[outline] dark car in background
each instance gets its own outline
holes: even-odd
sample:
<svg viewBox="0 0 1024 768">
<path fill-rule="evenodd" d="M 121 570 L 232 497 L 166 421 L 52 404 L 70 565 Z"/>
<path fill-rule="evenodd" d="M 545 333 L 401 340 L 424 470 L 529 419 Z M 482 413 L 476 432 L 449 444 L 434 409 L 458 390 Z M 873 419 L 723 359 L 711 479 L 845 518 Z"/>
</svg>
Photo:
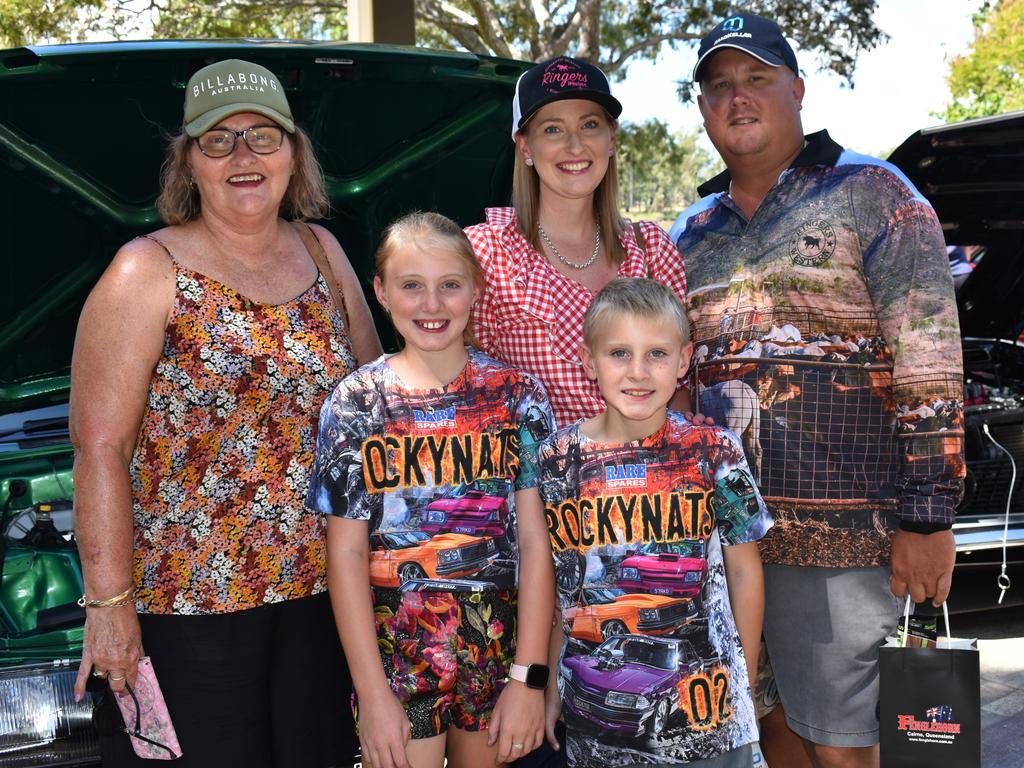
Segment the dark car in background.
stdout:
<svg viewBox="0 0 1024 768">
<path fill-rule="evenodd" d="M 381 231 L 394 217 L 413 209 L 439 210 L 466 225 L 482 220 L 484 207 L 508 202 L 513 146 L 508 136 L 513 88 L 525 64 L 473 55 L 384 46 L 264 41 L 185 41 L 71 45 L 0 50 L 0 197 L 4 250 L 0 304 L 0 767 L 96 765 L 97 749 L 90 722 L 91 702 L 74 703 L 71 693 L 82 645 L 83 612 L 75 603 L 84 589 L 73 533 L 73 487 L 67 417 L 70 360 L 76 324 L 83 300 L 121 243 L 161 225 L 153 205 L 167 135 L 180 129 L 185 85 L 192 72 L 218 59 L 244 58 L 269 67 L 284 84 L 297 122 L 309 131 L 325 172 L 334 215 L 323 223 L 338 237 L 368 290 L 374 251 Z M 377 316 L 387 345 L 391 328 Z"/>
<path fill-rule="evenodd" d="M 965 448 L 967 471 L 964 496 L 956 517 L 957 564 L 950 602 L 951 611 L 996 608 L 999 592 L 996 581 L 1001 569 L 1003 536 L 1005 531 L 1012 589 L 1007 592 L 1002 605 L 1024 604 L 1024 344 L 1020 338 L 1024 327 L 1024 111 L 921 130 L 910 137 L 892 153 L 889 160 L 903 170 L 935 208 L 953 259 L 959 261 L 957 297 L 963 341 L 965 384 Z M 1015 463 L 1017 476 L 1011 492 Z"/>
</svg>

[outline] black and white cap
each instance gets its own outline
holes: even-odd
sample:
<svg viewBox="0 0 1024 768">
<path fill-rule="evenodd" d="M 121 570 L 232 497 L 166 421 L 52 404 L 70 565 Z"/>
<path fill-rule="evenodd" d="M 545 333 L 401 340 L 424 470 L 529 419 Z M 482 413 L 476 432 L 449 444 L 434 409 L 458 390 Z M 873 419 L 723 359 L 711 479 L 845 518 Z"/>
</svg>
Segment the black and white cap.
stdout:
<svg viewBox="0 0 1024 768">
<path fill-rule="evenodd" d="M 698 59 L 693 72 L 693 82 L 700 82 L 703 75 L 703 67 L 714 54 L 725 48 L 734 48 L 742 51 L 773 67 L 786 66 L 799 76 L 799 70 L 795 54 L 776 23 L 759 15 L 742 13 L 725 19 L 701 40 L 698 52 Z"/>
<path fill-rule="evenodd" d="M 593 101 L 601 105 L 612 118 L 618 118 L 622 111 L 622 104 L 611 95 L 608 79 L 599 68 L 587 62 L 566 56 L 562 56 L 536 65 L 522 74 L 517 82 L 513 105 L 512 138 L 516 135 L 539 109 L 552 102 L 569 99 L 581 99 Z"/>
</svg>

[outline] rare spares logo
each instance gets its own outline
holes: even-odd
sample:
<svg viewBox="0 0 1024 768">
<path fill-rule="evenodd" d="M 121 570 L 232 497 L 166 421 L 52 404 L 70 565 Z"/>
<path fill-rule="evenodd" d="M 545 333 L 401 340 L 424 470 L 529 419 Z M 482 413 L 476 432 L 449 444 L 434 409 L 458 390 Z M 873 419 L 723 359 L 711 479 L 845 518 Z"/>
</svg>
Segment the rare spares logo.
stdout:
<svg viewBox="0 0 1024 768">
<path fill-rule="evenodd" d="M 923 720 L 919 720 L 916 715 L 902 714 L 897 716 L 897 730 L 907 733 L 907 741 L 929 743 L 954 743 L 961 730 L 961 724 L 955 721 L 952 707 L 943 705 L 927 709 Z"/>
</svg>

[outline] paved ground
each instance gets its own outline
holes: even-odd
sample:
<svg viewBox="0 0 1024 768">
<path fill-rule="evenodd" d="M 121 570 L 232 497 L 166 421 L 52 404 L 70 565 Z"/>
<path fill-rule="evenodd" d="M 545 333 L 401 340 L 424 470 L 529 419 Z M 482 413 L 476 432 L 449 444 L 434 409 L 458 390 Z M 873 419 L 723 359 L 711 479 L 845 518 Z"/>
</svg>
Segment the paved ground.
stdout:
<svg viewBox="0 0 1024 768">
<path fill-rule="evenodd" d="M 1024 608 L 1018 608 L 952 617 L 952 635 L 962 637 L 978 637 L 981 657 L 982 753 L 984 768 L 1024 768 Z"/>
</svg>

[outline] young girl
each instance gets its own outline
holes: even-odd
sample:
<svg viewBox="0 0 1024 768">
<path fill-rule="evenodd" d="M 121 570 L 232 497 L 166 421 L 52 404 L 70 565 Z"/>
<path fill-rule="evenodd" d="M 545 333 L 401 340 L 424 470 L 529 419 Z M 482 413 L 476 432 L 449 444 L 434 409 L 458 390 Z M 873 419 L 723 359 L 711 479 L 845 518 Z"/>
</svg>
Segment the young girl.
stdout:
<svg viewBox="0 0 1024 768">
<path fill-rule="evenodd" d="M 441 768 L 446 755 L 452 768 L 475 768 L 512 761 L 535 748 L 543 738 L 547 648 L 555 592 L 547 529 L 537 493 L 536 446 L 553 428 L 545 390 L 536 380 L 465 346 L 470 309 L 482 292 L 482 274 L 466 236 L 455 223 L 436 213 L 413 213 L 391 224 L 377 253 L 375 293 L 405 343 L 402 350 L 364 366 L 342 381 L 322 410 L 316 459 L 308 497 L 309 507 L 328 515 L 328 578 L 333 609 L 354 682 L 358 725 L 363 758 L 372 768 Z M 530 601 L 517 602 L 517 586 L 530 594 Z"/>
</svg>

